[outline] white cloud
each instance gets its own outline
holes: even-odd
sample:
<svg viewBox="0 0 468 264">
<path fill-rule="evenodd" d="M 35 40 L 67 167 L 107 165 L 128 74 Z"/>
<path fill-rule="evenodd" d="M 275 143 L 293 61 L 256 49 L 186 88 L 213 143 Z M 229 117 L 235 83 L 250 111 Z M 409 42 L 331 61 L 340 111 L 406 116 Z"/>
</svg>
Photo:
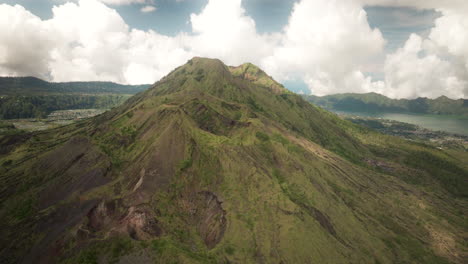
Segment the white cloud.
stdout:
<svg viewBox="0 0 468 264">
<path fill-rule="evenodd" d="M 50 30 L 45 26 L 41 20 L 19 5 L 11 6 L 3 4 L 0 7 L 0 75 L 4 76 L 17 75 L 31 75 L 44 78 L 48 78 L 48 63 L 50 60 L 50 47 L 52 43 Z"/>
<path fill-rule="evenodd" d="M 460 79 L 452 64 L 444 60 L 433 54 L 423 54 L 424 49 L 423 41 L 419 35 L 412 34 L 403 48 L 388 56 L 385 64 L 386 84 L 387 86 L 383 93 L 391 97 L 402 98 L 429 97 L 437 97 L 443 95 L 455 98 L 459 98 L 464 96 L 463 91 L 467 84 L 466 80 Z"/>
<path fill-rule="evenodd" d="M 143 4 L 147 2 L 147 0 L 97 0 L 99 1 L 109 5 L 123 5 L 136 4 Z"/>
<path fill-rule="evenodd" d="M 72 3 L 67 3 L 53 8 L 53 19 L 44 22 L 54 33 L 55 45 L 51 50 L 52 61 L 49 63 L 51 71 L 51 75 L 54 81 L 85 80 L 107 80 L 118 82 L 124 82 L 122 66 L 127 60 L 126 55 L 128 47 L 128 38 L 129 30 L 126 24 L 116 11 L 96 1 L 88 0 L 81 0 L 78 4 Z"/>
<path fill-rule="evenodd" d="M 440 10 L 444 9 L 461 10 L 468 10 L 468 6 L 465 0 L 442 0 L 444 1 L 438 0 L 358 0 L 363 4 L 367 5 L 382 6 L 386 6 L 409 7 L 413 7 L 423 9 L 435 9 Z"/>
<path fill-rule="evenodd" d="M 468 72 L 468 11 L 466 12 L 458 10 L 443 10 L 443 16 L 437 19 L 436 18 L 435 27 L 431 31 L 429 38 L 431 40 L 438 46 L 441 47 L 446 48 L 449 53 L 465 61 L 465 65 Z"/>
<path fill-rule="evenodd" d="M 247 61 L 254 62 L 258 62 L 264 57 L 271 53 L 275 40 L 275 36 L 260 35 L 256 32 L 255 23 L 253 19 L 245 15 L 245 11 L 242 7 L 241 0 L 210 0 L 200 14 L 192 14 L 191 19 L 192 29 L 194 36 L 189 37 L 190 48 L 199 56 L 214 57 L 222 59 L 226 63 L 236 65 Z"/>
<path fill-rule="evenodd" d="M 411 97 L 424 96 L 432 98 L 445 95 L 453 98 L 468 97 L 468 47 L 466 44 L 468 41 L 468 9 L 459 7 L 460 2 L 456 1 L 448 1 L 432 7 L 438 7 L 441 12 L 441 16 L 435 20 L 435 25 L 431 30 L 427 39 L 423 39 L 419 36 L 413 35 L 408 39 L 404 47 L 400 49 L 393 54 L 388 55 L 385 64 L 385 72 L 386 88 L 383 93 L 392 97 Z M 428 1 L 425 5 L 436 4 L 432 1 Z"/>
<path fill-rule="evenodd" d="M 19 6 L 0 5 L 0 63 L 0 75 L 22 76 L 31 75 L 54 81 L 90 81 L 97 80 L 136 84 L 143 83 L 151 83 L 162 77 L 175 67 L 189 59 L 193 55 L 182 49 L 183 45 L 180 38 L 164 36 L 152 31 L 145 32 L 137 30 L 130 30 L 128 26 L 116 11 L 97 1 L 91 0 L 82 0 L 77 3 L 68 3 L 54 7 L 52 19 L 43 21 Z"/>
<path fill-rule="evenodd" d="M 148 5 L 143 7 L 139 10 L 144 13 L 148 13 L 156 11 L 156 7 L 154 6 Z"/>
<path fill-rule="evenodd" d="M 263 65 L 267 71 L 281 80 L 300 77 L 307 83 L 314 94 L 320 95 L 348 91 L 365 92 L 372 88 L 372 82 L 362 74 L 361 70 L 369 64 L 372 58 L 382 52 L 385 41 L 378 29 L 372 30 L 368 24 L 366 13 L 359 4 L 353 1 L 321 0 L 303 0 L 295 5 L 283 34 L 281 44 L 275 48 L 273 54 L 264 60 Z"/>
<path fill-rule="evenodd" d="M 189 59 L 195 55 L 184 48 L 184 40 L 183 36 L 170 37 L 161 35 L 155 32 L 151 31 L 132 30 L 129 44 L 130 48 L 127 53 L 128 61 L 126 65 L 124 74 L 126 82 L 134 84 L 143 83 L 151 83 L 163 77 L 176 67 L 184 63 Z"/>
<path fill-rule="evenodd" d="M 154 4 L 154 0 L 95 0 L 103 3 L 107 5 L 114 6 L 128 5 L 135 4 Z M 78 2 L 81 0 L 53 0 L 53 1 L 61 3 L 72 2 Z"/>
</svg>

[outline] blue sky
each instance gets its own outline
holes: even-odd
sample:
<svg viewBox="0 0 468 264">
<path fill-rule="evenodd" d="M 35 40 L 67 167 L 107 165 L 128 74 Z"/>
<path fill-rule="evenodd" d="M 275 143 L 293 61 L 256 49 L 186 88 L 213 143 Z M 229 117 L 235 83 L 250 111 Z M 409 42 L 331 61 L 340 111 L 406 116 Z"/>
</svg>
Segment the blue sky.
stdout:
<svg viewBox="0 0 468 264">
<path fill-rule="evenodd" d="M 380 92 L 392 97 L 439 96 L 464 97 L 467 91 L 466 68 L 462 67 L 468 56 L 463 49 L 442 40 L 443 29 L 453 23 L 458 30 L 466 30 L 464 1 L 448 0 L 444 6 L 437 1 L 401 0 L 357 0 L 353 1 L 335 0 L 223 0 L 124 0 L 0 0 L 4 14 L 11 15 L 15 13 L 14 5 L 19 5 L 39 20 L 33 24 L 47 32 L 58 29 L 65 38 L 60 43 L 51 36 L 34 34 L 30 37 L 53 41 L 53 48 L 44 48 L 43 63 L 37 67 L 43 71 L 35 73 L 32 66 L 22 68 L 21 61 L 13 61 L 11 54 L 27 54 L 12 45 L 12 41 L 5 41 L 3 49 L 7 51 L 3 65 L 0 58 L 0 75 L 33 75 L 53 81 L 82 80 L 96 80 L 109 79 L 117 82 L 134 83 L 155 81 L 190 56 L 218 57 L 230 65 L 249 61 L 257 64 L 293 91 L 320 95 L 344 92 Z M 101 30 L 109 30 L 108 23 L 113 23 L 127 38 L 127 42 L 115 46 L 112 52 L 126 54 L 127 58 L 118 59 L 103 55 L 102 59 L 121 63 L 120 67 L 106 67 L 85 57 L 90 54 L 100 54 L 91 40 L 82 38 L 87 29 L 76 29 L 80 19 L 84 21 L 95 19 L 104 24 Z M 73 9 L 77 12 L 86 8 L 85 2 L 96 2 L 107 21 L 102 20 L 97 12 L 95 17 L 86 18 L 86 12 L 75 18 L 77 24 L 52 26 L 61 14 Z M 145 53 L 166 62 L 151 63 L 145 60 Z M 215 25 L 219 23 L 226 31 L 234 30 L 237 35 L 231 36 Z M 6 27 L 0 24 L 0 34 L 12 34 Z M 128 53 L 142 58 L 138 62 L 128 59 Z M 143 44 L 138 49 L 127 46 L 135 44 L 137 38 Z M 151 53 L 156 47 L 168 50 L 159 54 Z M 20 31 L 32 25 L 16 25 Z M 437 23 L 438 19 L 444 22 L 445 17 L 449 24 Z M 421 82 L 423 77 L 431 77 L 428 81 Z M 105 48 L 104 37 L 99 45 Z M 57 15 L 51 10 L 56 5 Z M 459 40 L 460 36 L 447 36 Z M 3 43 L 0 39 L 0 56 Z M 428 83 L 435 87 L 424 88 Z M 67 59 L 74 63 L 68 66 Z M 419 66 L 418 72 L 411 69 Z M 29 17 L 25 12 L 19 11 L 23 15 Z M 433 77 L 434 74 L 446 75 Z"/>
</svg>

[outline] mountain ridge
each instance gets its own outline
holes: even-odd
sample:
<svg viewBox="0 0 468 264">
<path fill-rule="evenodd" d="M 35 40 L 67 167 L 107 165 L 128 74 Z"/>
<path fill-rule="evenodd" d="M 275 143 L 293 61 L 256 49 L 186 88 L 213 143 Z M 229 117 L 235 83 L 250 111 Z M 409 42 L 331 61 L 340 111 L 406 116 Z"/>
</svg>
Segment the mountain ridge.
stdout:
<svg viewBox="0 0 468 264">
<path fill-rule="evenodd" d="M 147 90 L 134 96 L 122 105 L 94 118 L 57 129 L 0 138 L 0 161 L 3 165 L 0 172 L 1 228 L 7 231 L 0 239 L 0 259 L 7 263 L 35 261 L 39 263 L 102 263 L 122 260 L 167 263 L 342 263 L 388 263 L 403 262 L 462 263 L 466 247 L 463 243 L 464 221 L 467 192 L 465 177 L 468 170 L 465 153 L 442 151 L 423 145 L 376 133 L 346 121 L 303 100 L 300 96 L 279 90 L 243 74 L 238 74 L 218 60 L 195 58 L 169 74 Z"/>
<path fill-rule="evenodd" d="M 354 93 L 344 93 L 324 96 L 320 97 L 311 95 L 302 95 L 306 100 L 313 103 L 330 110 L 352 111 L 359 112 L 366 112 L 370 111 L 383 112 L 408 113 L 440 114 L 461 115 L 468 116 L 468 99 L 451 99 L 445 96 L 441 96 L 435 99 L 424 98 L 422 97 L 414 99 L 392 99 L 377 93 L 366 93 L 362 94 Z"/>
</svg>

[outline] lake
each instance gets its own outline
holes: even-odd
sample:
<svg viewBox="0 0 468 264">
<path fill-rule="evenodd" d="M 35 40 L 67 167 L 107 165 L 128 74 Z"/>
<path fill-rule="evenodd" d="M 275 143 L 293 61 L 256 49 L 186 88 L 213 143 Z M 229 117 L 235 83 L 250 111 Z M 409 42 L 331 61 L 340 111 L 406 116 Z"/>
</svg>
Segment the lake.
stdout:
<svg viewBox="0 0 468 264">
<path fill-rule="evenodd" d="M 443 115 L 412 114 L 388 113 L 383 112 L 379 113 L 357 112 L 337 111 L 331 110 L 338 114 L 353 115 L 365 117 L 370 117 L 388 119 L 417 125 L 431 130 L 442 131 L 464 135 L 468 136 L 468 117 L 461 116 Z"/>
</svg>

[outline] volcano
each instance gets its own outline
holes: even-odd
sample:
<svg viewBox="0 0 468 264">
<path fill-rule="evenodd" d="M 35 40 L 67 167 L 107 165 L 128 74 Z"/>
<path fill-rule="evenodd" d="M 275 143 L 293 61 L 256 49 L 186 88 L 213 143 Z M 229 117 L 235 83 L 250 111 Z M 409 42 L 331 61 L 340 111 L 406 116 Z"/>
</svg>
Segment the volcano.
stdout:
<svg viewBox="0 0 468 264">
<path fill-rule="evenodd" d="M 144 91 L 134 96 L 122 105 L 96 117 L 51 130 L 0 137 L 0 228 L 0 262 L 5 263 L 395 263 L 463 263 L 467 260 L 468 153 L 454 150 L 444 150 L 378 133 L 347 121 L 310 103 L 290 92 L 253 64 L 230 67 L 215 59 L 193 58 Z"/>
</svg>

